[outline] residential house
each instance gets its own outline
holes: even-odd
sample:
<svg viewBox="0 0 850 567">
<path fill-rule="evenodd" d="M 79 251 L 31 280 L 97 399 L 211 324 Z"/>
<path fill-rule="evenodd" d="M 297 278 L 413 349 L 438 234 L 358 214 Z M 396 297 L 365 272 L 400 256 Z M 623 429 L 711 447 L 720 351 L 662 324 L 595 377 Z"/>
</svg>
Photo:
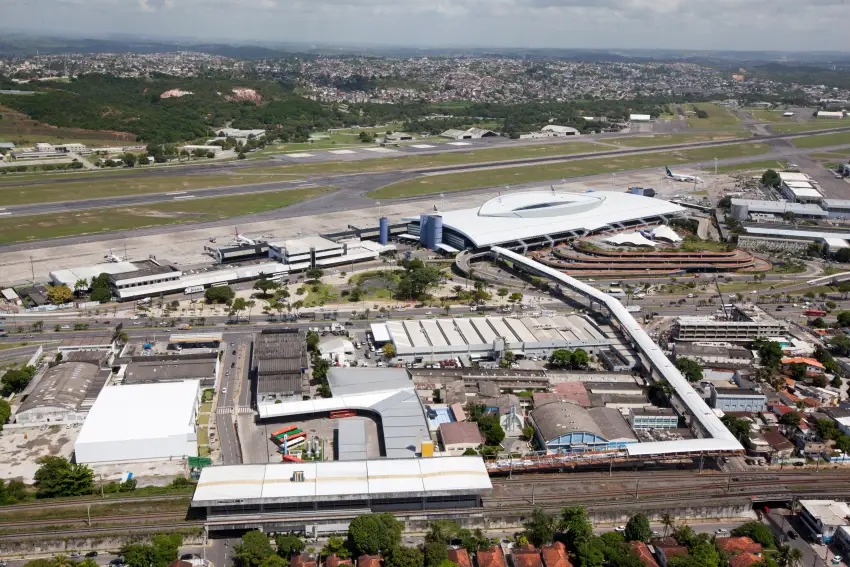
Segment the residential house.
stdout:
<svg viewBox="0 0 850 567">
<path fill-rule="evenodd" d="M 544 567 L 573 567 L 568 556 L 565 545 L 561 542 L 555 542 L 549 545 L 542 546 L 541 550 L 542 554 Z"/>
<path fill-rule="evenodd" d="M 667 567 L 669 560 L 675 557 L 683 557 L 688 555 L 688 548 L 680 544 L 672 537 L 658 538 L 652 542 L 655 549 L 655 554 L 661 567 Z"/>
<path fill-rule="evenodd" d="M 782 370 L 790 373 L 793 366 L 799 364 L 805 366 L 806 372 L 806 376 L 811 377 L 823 375 L 825 371 L 823 364 L 816 359 L 808 357 L 796 356 L 798 357 L 785 357 L 781 359 Z"/>
<path fill-rule="evenodd" d="M 759 555 L 751 553 L 744 553 L 731 557 L 728 561 L 729 567 L 749 567 L 761 561 L 762 557 Z"/>
<path fill-rule="evenodd" d="M 457 548 L 459 549 L 450 548 L 448 551 L 448 559 L 456 564 L 460 567 L 473 567 L 468 553 L 465 548 Z"/>
<path fill-rule="evenodd" d="M 639 541 L 632 541 L 630 544 L 632 550 L 644 566 L 645 567 L 660 567 L 646 543 Z"/>
<path fill-rule="evenodd" d="M 757 555 L 762 554 L 762 546 L 747 536 L 736 536 L 734 537 L 727 537 L 717 538 L 715 543 L 718 550 L 727 557 L 735 556 L 744 553 L 751 553 Z"/>
<path fill-rule="evenodd" d="M 324 563 L 325 567 L 337 567 L 349 565 L 352 565 L 352 559 L 340 559 L 337 555 L 333 554 L 326 558 Z"/>
<path fill-rule="evenodd" d="M 479 430 L 478 426 L 475 422 L 467 421 L 460 422 L 440 423 L 438 430 L 440 439 L 443 445 L 444 450 L 451 455 L 461 455 L 468 449 L 475 449 L 484 443 L 485 439 Z"/>
<path fill-rule="evenodd" d="M 780 434 L 778 430 L 770 428 L 772 429 L 766 429 L 762 434 L 770 449 L 771 453 L 770 459 L 779 458 L 783 459 L 790 457 L 793 453 L 795 447 L 793 443 L 784 436 Z"/>
<path fill-rule="evenodd" d="M 381 567 L 382 561 L 382 557 L 378 555 L 367 555 L 363 554 L 358 558 L 356 563 L 356 567 Z"/>
<path fill-rule="evenodd" d="M 514 547 L 511 553 L 513 565 L 515 567 L 543 567 L 543 565 L 540 551 L 529 545 L 525 546 L 519 547 Z"/>
<path fill-rule="evenodd" d="M 290 567 L 317 567 L 318 564 L 316 555 L 303 552 L 293 556 L 290 560 Z"/>
<path fill-rule="evenodd" d="M 507 565 L 505 557 L 501 547 L 497 545 L 488 549 L 480 550 L 476 553 L 476 559 L 477 567 L 507 567 Z"/>
</svg>

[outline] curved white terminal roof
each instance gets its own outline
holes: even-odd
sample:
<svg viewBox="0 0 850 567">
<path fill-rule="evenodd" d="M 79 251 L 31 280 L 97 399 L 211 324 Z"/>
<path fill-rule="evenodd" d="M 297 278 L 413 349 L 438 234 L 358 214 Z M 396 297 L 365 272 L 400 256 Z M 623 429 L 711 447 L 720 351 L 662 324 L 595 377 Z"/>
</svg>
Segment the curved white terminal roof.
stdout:
<svg viewBox="0 0 850 567">
<path fill-rule="evenodd" d="M 664 377 L 682 401 L 690 414 L 709 435 L 709 439 L 701 439 L 632 444 L 625 447 L 628 455 L 640 455 L 708 451 L 742 451 L 743 447 L 663 352 L 619 301 L 598 289 L 524 256 L 500 247 L 492 247 L 495 253 L 550 277 L 554 280 L 586 296 L 594 299 L 605 305 L 643 355 L 648 358 L 653 367 Z"/>
<path fill-rule="evenodd" d="M 594 231 L 613 224 L 667 215 L 677 215 L 684 211 L 682 207 L 663 200 L 626 193 L 601 191 L 597 192 L 573 193 L 539 190 L 508 193 L 489 200 L 477 208 L 442 212 L 443 226 L 465 236 L 478 247 L 490 246 L 513 241 L 576 231 Z"/>
<path fill-rule="evenodd" d="M 631 233 L 622 233 L 614 235 L 605 239 L 605 242 L 616 245 L 639 246 L 644 246 L 655 247 L 656 243 L 650 240 L 638 233 L 633 232 Z"/>
</svg>

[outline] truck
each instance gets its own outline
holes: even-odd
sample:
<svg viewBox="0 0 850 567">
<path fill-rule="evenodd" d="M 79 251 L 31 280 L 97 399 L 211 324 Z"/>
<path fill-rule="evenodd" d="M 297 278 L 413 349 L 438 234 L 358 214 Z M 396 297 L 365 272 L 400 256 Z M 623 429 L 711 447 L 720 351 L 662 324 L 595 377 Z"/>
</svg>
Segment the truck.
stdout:
<svg viewBox="0 0 850 567">
<path fill-rule="evenodd" d="M 181 324 L 177 327 L 178 329 L 179 330 L 188 330 L 192 329 L 192 326 L 189 324 L 183 323 L 185 324 Z"/>
</svg>

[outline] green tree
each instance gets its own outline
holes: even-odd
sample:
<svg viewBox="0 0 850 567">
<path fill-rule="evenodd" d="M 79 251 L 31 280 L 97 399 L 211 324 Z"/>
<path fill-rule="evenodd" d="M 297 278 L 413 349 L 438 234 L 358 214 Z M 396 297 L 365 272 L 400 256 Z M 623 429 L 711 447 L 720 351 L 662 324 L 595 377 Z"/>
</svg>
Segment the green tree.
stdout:
<svg viewBox="0 0 850 567">
<path fill-rule="evenodd" d="M 783 425 L 796 427 L 800 422 L 802 418 L 800 414 L 796 411 L 792 411 L 784 414 L 779 418 L 778 422 Z"/>
<path fill-rule="evenodd" d="M 47 286 L 47 296 L 51 303 L 55 305 L 61 305 L 72 301 L 74 296 L 73 292 L 66 284 Z"/>
<path fill-rule="evenodd" d="M 131 567 L 151 567 L 153 560 L 153 549 L 151 545 L 147 544 L 129 544 L 124 546 L 120 549 L 120 553 L 124 558 L 125 564 Z"/>
<path fill-rule="evenodd" d="M 0 505 L 5 505 L 14 504 L 24 500 L 28 497 L 26 486 L 23 482 L 16 480 L 10 480 L 5 482 L 0 478 Z"/>
<path fill-rule="evenodd" d="M 278 556 L 289 559 L 293 554 L 300 553 L 306 548 L 306 545 L 300 537 L 292 534 L 278 534 L 275 539 Z"/>
<path fill-rule="evenodd" d="M 258 567 L 288 567 L 289 561 L 279 555 L 271 555 L 263 560 Z"/>
<path fill-rule="evenodd" d="M 758 340 L 753 343 L 753 345 L 757 351 L 762 365 L 773 371 L 778 369 L 784 354 L 781 347 L 777 342 L 765 340 Z"/>
<path fill-rule="evenodd" d="M 697 382 L 703 379 L 703 373 L 702 366 L 696 361 L 692 359 L 682 357 L 678 357 L 675 362 L 676 367 L 689 382 Z"/>
<path fill-rule="evenodd" d="M 80 296 L 83 292 L 89 288 L 89 281 L 85 278 L 80 278 L 75 281 L 74 287 L 74 291 L 76 295 Z"/>
<path fill-rule="evenodd" d="M 219 286 L 215 287 L 211 287 L 206 289 L 203 295 L 208 303 L 213 303 L 224 304 L 235 299 L 235 291 L 229 286 Z"/>
<path fill-rule="evenodd" d="M 268 297 L 272 294 L 269 292 L 275 290 L 278 286 L 278 284 L 266 278 L 260 278 L 254 283 L 253 288 L 255 290 L 260 290 L 262 297 Z"/>
<path fill-rule="evenodd" d="M 781 183 L 781 179 L 779 175 L 776 171 L 772 169 L 768 169 L 762 174 L 761 181 L 763 185 L 775 188 L 779 187 Z"/>
<path fill-rule="evenodd" d="M 91 494 L 93 487 L 93 472 L 87 465 L 70 463 L 66 458 L 55 456 L 45 456 L 37 460 L 40 465 L 34 476 L 35 484 L 37 491 L 35 495 L 39 498 L 45 498 L 82 495 Z"/>
<path fill-rule="evenodd" d="M 593 534 L 593 528 L 588 516 L 586 508 L 579 506 L 575 506 L 562 509 L 558 524 L 558 531 L 564 534 L 574 548 L 581 542 L 586 542 Z"/>
<path fill-rule="evenodd" d="M 425 542 L 438 542 L 447 545 L 456 539 L 461 529 L 456 522 L 449 520 L 435 520 L 430 525 L 425 537 Z"/>
<path fill-rule="evenodd" d="M 350 557 L 350 552 L 346 546 L 346 543 L 345 539 L 337 536 L 330 536 L 326 544 L 321 551 L 321 555 L 326 557 L 331 555 L 335 555 L 340 558 L 343 559 Z"/>
<path fill-rule="evenodd" d="M 743 524 L 732 530 L 732 535 L 737 536 L 747 536 L 766 548 L 775 548 L 775 541 L 773 533 L 768 526 L 759 521 L 751 521 Z"/>
<path fill-rule="evenodd" d="M 130 152 L 125 152 L 122 157 L 122 161 L 130 168 L 135 167 L 137 160 L 137 156 Z"/>
<path fill-rule="evenodd" d="M 241 542 L 234 547 L 234 558 L 237 564 L 241 567 L 259 567 L 263 561 L 272 556 L 276 555 L 267 535 L 260 531 L 250 531 L 243 535 Z"/>
<path fill-rule="evenodd" d="M 535 507 L 529 519 L 524 524 L 524 533 L 530 542 L 537 547 L 549 543 L 553 540 L 556 528 L 556 523 L 554 517 L 548 514 L 541 507 Z"/>
<path fill-rule="evenodd" d="M 489 446 L 498 446 L 504 439 L 505 433 L 500 423 L 498 416 L 485 411 L 485 407 L 481 405 L 472 405 L 470 408 L 470 420 L 477 424 L 480 432 L 485 438 L 485 444 Z"/>
<path fill-rule="evenodd" d="M 365 143 L 372 143 L 374 140 L 374 136 L 370 133 L 365 131 L 361 131 L 358 136 L 360 142 Z"/>
<path fill-rule="evenodd" d="M 399 546 L 401 539 L 403 524 L 399 523 L 390 513 L 380 513 L 376 514 L 366 514 L 356 517 L 349 525 L 348 535 L 350 547 L 357 555 L 366 554 L 375 554 L 380 551 L 386 551 Z"/>
<path fill-rule="evenodd" d="M 324 274 L 324 270 L 317 268 L 311 268 L 306 271 L 305 274 L 308 280 L 315 282 L 319 280 Z"/>
<path fill-rule="evenodd" d="M 628 520 L 624 534 L 625 539 L 629 541 L 641 541 L 646 542 L 651 538 L 652 534 L 648 518 L 645 514 L 639 513 L 633 516 Z"/>
<path fill-rule="evenodd" d="M 395 546 L 390 549 L 388 555 L 385 560 L 385 567 L 422 567 L 423 563 L 423 554 L 418 548 L 401 546 Z"/>
<path fill-rule="evenodd" d="M 182 536 L 179 534 L 155 534 L 151 539 L 152 556 L 151 557 L 153 567 L 166 567 L 177 559 L 179 549 L 182 544 Z"/>
<path fill-rule="evenodd" d="M 839 311 L 836 315 L 838 326 L 842 327 L 846 327 L 850 326 L 850 311 Z"/>
<path fill-rule="evenodd" d="M 447 543 L 440 541 L 432 541 L 426 543 L 424 547 L 424 561 L 426 567 L 436 567 L 444 561 L 448 561 Z"/>
<path fill-rule="evenodd" d="M 750 425 L 749 421 L 727 414 L 722 417 L 721 420 L 730 432 L 743 443 L 744 441 L 749 439 Z"/>
<path fill-rule="evenodd" d="M 550 356 L 549 362 L 552 367 L 562 369 L 569 368 L 572 364 L 572 357 L 573 353 L 567 349 L 555 349 Z"/>
<path fill-rule="evenodd" d="M 396 356 L 396 349 L 394 344 L 390 342 L 385 344 L 382 348 L 382 353 L 384 358 L 391 359 Z"/>
<path fill-rule="evenodd" d="M 404 271 L 400 277 L 397 287 L 397 294 L 400 299 L 409 299 L 414 300 L 425 296 L 429 289 L 438 284 L 441 278 L 439 270 L 433 267 L 425 265 L 421 260 L 417 259 L 411 260 L 402 260 L 400 263 Z"/>
<path fill-rule="evenodd" d="M 797 381 L 804 381 L 807 376 L 807 369 L 806 364 L 800 363 L 790 364 L 790 370 L 791 378 Z"/>
<path fill-rule="evenodd" d="M 320 342 L 320 336 L 313 331 L 309 331 L 306 336 L 306 345 L 309 352 L 315 352 L 318 350 L 318 346 Z"/>
<path fill-rule="evenodd" d="M 8 421 L 11 415 L 11 407 L 8 401 L 4 399 L 0 398 L 0 431 L 2 431 L 4 426 Z"/>
<path fill-rule="evenodd" d="M 589 362 L 589 355 L 584 349 L 578 348 L 572 353 L 572 366 L 577 369 L 586 368 Z"/>
<path fill-rule="evenodd" d="M 235 314 L 237 322 L 238 322 L 241 312 L 249 308 L 248 301 L 244 298 L 238 297 L 232 300 L 231 307 L 231 311 Z"/>
</svg>

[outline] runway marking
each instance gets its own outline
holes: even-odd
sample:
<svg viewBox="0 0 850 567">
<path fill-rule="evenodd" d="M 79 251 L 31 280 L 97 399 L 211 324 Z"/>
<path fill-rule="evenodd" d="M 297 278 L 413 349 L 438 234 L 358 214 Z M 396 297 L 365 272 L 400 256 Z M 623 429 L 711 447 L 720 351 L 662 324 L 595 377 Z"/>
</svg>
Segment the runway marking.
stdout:
<svg viewBox="0 0 850 567">
<path fill-rule="evenodd" d="M 329 153 L 338 155 L 353 154 L 357 153 L 353 150 L 340 149 L 342 150 L 329 150 L 328 154 Z"/>
<path fill-rule="evenodd" d="M 173 198 L 173 200 L 190 199 L 195 198 L 195 195 L 183 195 L 181 196 L 177 196 Z"/>
<path fill-rule="evenodd" d="M 374 148 L 362 148 L 366 151 L 381 153 L 398 153 L 398 150 L 382 147 L 376 147 Z"/>
<path fill-rule="evenodd" d="M 12 215 L 11 214 L 13 213 L 9 212 L 0 212 L 0 216 Z"/>
<path fill-rule="evenodd" d="M 448 142 L 448 145 L 459 146 L 465 146 L 472 145 L 471 143 L 467 142 Z"/>
<path fill-rule="evenodd" d="M 436 146 L 428 144 L 414 144 L 409 147 L 420 149 L 426 149 L 435 148 Z"/>
<path fill-rule="evenodd" d="M 308 153 L 292 153 L 290 154 L 284 154 L 286 158 L 287 157 L 301 158 L 314 157 L 314 154 Z"/>
<path fill-rule="evenodd" d="M 165 194 L 169 196 L 178 195 L 183 195 L 187 193 L 184 191 L 179 191 L 181 192 L 175 192 L 167 193 Z"/>
</svg>

